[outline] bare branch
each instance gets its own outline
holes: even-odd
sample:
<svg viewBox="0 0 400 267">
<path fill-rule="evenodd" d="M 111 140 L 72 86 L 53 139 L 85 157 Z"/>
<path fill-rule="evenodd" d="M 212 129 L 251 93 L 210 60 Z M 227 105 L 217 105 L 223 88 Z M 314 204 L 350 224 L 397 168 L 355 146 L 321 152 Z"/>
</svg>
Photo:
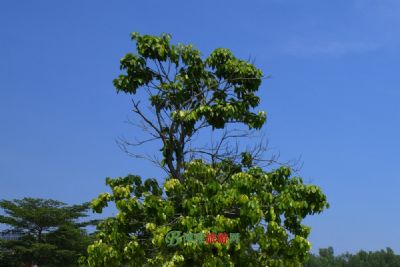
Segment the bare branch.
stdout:
<svg viewBox="0 0 400 267">
<path fill-rule="evenodd" d="M 133 107 L 132 111 L 137 114 L 152 128 L 161 136 L 162 135 L 161 130 L 162 129 L 157 128 L 141 111 L 139 108 L 140 101 L 136 102 L 133 99 L 132 101 L 134 108 Z"/>
</svg>

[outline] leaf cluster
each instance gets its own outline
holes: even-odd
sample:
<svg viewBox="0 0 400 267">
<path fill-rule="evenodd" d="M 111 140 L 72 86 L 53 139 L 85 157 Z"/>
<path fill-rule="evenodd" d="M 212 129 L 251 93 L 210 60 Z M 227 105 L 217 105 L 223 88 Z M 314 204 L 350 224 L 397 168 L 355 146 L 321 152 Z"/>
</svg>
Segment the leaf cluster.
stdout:
<svg viewBox="0 0 400 267">
<path fill-rule="evenodd" d="M 115 218 L 109 218 L 99 225 L 99 232 L 95 242 L 87 248 L 89 255 L 86 262 L 89 266 L 262 266 L 285 266 L 306 261 L 311 246 L 307 239 L 311 229 L 302 224 L 302 220 L 308 215 L 322 212 L 328 205 L 326 198 L 319 188 L 313 185 L 305 185 L 300 177 L 291 177 L 291 170 L 285 166 L 267 173 L 258 167 L 246 168 L 242 166 L 217 168 L 198 160 L 190 163 L 184 171 L 185 184 L 172 177 L 166 180 L 161 188 L 155 180 L 146 180 L 143 184 L 138 176 L 129 176 L 107 181 L 113 193 L 103 193 L 91 203 L 98 213 L 110 202 L 114 202 L 119 212 Z M 183 243 L 173 248 L 167 246 L 163 237 L 171 230 L 196 233 L 215 233 L 222 232 L 240 233 L 240 244 L 211 244 Z M 236 170 L 227 173 L 222 170 Z"/>
</svg>

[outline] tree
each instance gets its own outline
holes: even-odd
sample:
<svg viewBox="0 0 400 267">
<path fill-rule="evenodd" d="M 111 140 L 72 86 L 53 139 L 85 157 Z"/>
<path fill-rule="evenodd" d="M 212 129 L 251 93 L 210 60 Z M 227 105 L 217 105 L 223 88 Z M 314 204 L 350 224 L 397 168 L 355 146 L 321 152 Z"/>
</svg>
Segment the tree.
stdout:
<svg viewBox="0 0 400 267">
<path fill-rule="evenodd" d="M 26 264 L 36 264 L 48 266 L 77 266 L 79 256 L 85 253 L 86 247 L 89 243 L 90 239 L 82 227 L 95 223 L 92 221 L 78 222 L 78 220 L 87 216 L 86 213 L 89 207 L 89 203 L 69 206 L 61 202 L 49 199 L 24 198 L 11 201 L 5 200 L 0 201 L 0 206 L 6 215 L 0 215 L 0 223 L 10 226 L 4 233 L 12 233 L 17 234 L 9 240 L 2 240 L 0 243 L 0 249 L 3 255 L 0 266 L 20 266 Z"/>
<path fill-rule="evenodd" d="M 203 61 L 199 51 L 189 45 L 171 45 L 169 35 L 152 36 L 133 33 L 132 37 L 136 42 L 137 54 L 127 54 L 121 61 L 121 69 L 127 72 L 113 81 L 117 91 L 135 95 L 139 89 L 147 93 L 152 110 L 150 114 L 144 112 L 137 100 L 133 100 L 133 112 L 139 116 L 142 128 L 150 133 L 151 139 L 138 141 L 135 145 L 161 139 L 163 156 L 160 166 L 169 174 L 161 187 L 155 178 L 143 181 L 139 176 L 131 175 L 114 179 L 107 178 L 106 183 L 111 189 L 111 193 L 104 193 L 91 202 L 94 211 L 101 212 L 110 202 L 114 202 L 119 212 L 116 217 L 107 219 L 98 226 L 99 231 L 95 242 L 88 247 L 88 256 L 84 263 L 90 266 L 298 266 L 307 258 L 311 246 L 307 239 L 311 229 L 302 224 L 302 219 L 309 215 L 322 212 L 328 205 L 325 195 L 316 185 L 305 185 L 300 177 L 291 177 L 291 168 L 284 166 L 268 172 L 258 167 L 253 154 L 246 151 L 233 155 L 231 150 L 221 152 L 222 144 L 226 139 L 237 135 L 223 134 L 215 147 L 193 149 L 193 136 L 206 128 L 213 130 L 222 129 L 229 124 L 242 124 L 250 129 L 260 129 L 266 120 L 265 112 L 253 112 L 261 100 L 255 94 L 261 83 L 263 73 L 251 63 L 238 59 L 227 49 L 217 48 Z"/>
</svg>

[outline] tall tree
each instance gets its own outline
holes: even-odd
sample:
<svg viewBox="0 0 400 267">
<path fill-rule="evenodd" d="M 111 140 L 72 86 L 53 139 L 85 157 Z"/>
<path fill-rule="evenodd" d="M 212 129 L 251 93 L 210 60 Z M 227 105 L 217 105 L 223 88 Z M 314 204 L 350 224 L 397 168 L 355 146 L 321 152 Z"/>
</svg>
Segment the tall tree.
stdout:
<svg viewBox="0 0 400 267">
<path fill-rule="evenodd" d="M 231 151 L 221 151 L 222 144 L 229 134 L 223 135 L 216 147 L 193 149 L 192 138 L 205 128 L 222 129 L 228 124 L 243 125 L 251 129 L 260 129 L 266 120 L 266 112 L 254 112 L 260 100 L 256 93 L 263 77 L 262 72 L 249 62 L 237 58 L 227 49 L 217 48 L 205 60 L 192 45 L 171 45 L 169 35 L 153 36 L 134 33 L 132 37 L 136 42 L 137 54 L 127 54 L 121 61 L 121 69 L 125 72 L 114 81 L 117 91 L 135 95 L 141 90 L 148 95 L 152 112 L 145 112 L 137 99 L 133 101 L 133 112 L 140 116 L 139 125 L 150 133 L 152 138 L 135 143 L 139 144 L 161 139 L 163 156 L 161 165 L 169 174 L 162 186 L 154 179 L 143 180 L 134 174 L 114 179 L 107 178 L 106 183 L 113 192 L 100 194 L 92 203 L 93 210 L 100 213 L 110 202 L 114 202 L 119 212 L 116 217 L 107 219 L 99 225 L 96 241 L 88 247 L 88 256 L 84 263 L 90 266 L 299 266 L 307 257 L 311 246 L 307 239 L 311 229 L 302 224 L 302 220 L 308 215 L 322 212 L 328 205 L 325 195 L 316 185 L 305 185 L 300 177 L 292 177 L 290 168 L 283 166 L 274 170 L 266 171 L 256 165 L 252 153 L 245 152 L 232 156 Z"/>
<path fill-rule="evenodd" d="M 28 263 L 49 266 L 77 266 L 79 256 L 85 253 L 85 248 L 88 244 L 90 240 L 86 232 L 82 227 L 95 222 L 91 221 L 81 222 L 78 221 L 87 216 L 89 204 L 75 205 L 69 206 L 64 203 L 55 200 L 47 199 L 26 198 L 12 201 L 6 200 L 0 201 L 0 207 L 3 209 L 4 215 L 0 215 L 0 223 L 8 226 L 8 229 L 3 232 L 7 237 L 7 233 L 14 233 L 13 238 L 0 240 L 0 248 L 4 257 L 0 261 L 3 265 L 18 266 Z"/>
</svg>

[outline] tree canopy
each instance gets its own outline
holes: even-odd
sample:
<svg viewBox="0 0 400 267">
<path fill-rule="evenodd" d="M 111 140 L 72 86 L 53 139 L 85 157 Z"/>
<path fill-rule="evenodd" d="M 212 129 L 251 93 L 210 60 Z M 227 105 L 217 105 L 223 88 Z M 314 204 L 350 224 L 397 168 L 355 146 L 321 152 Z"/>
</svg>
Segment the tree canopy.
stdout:
<svg viewBox="0 0 400 267">
<path fill-rule="evenodd" d="M 184 173 L 185 182 L 181 183 L 178 179 L 169 178 L 161 188 L 155 180 L 146 180 L 143 184 L 139 176 L 131 176 L 107 180 L 107 184 L 111 187 L 112 193 L 101 194 L 93 203 L 93 207 L 98 213 L 111 201 L 115 202 L 119 212 L 115 218 L 110 218 L 99 225 L 100 233 L 95 243 L 88 248 L 89 255 L 88 262 L 90 266 L 177 266 L 287 266 L 299 264 L 306 259 L 311 246 L 307 239 L 311 229 L 300 222 L 308 215 L 321 212 L 327 205 L 326 198 L 318 187 L 311 185 L 304 185 L 300 177 L 290 177 L 290 170 L 284 167 L 267 173 L 256 166 L 248 169 L 223 163 L 225 170 L 218 170 L 200 161 L 194 161 L 189 164 Z M 177 230 L 183 233 L 200 233 L 204 235 L 211 233 L 240 233 L 240 242 L 227 244 L 183 242 L 170 248 L 163 238 L 171 230 Z"/>
<path fill-rule="evenodd" d="M 203 128 L 222 129 L 229 123 L 243 123 L 251 129 L 260 129 L 266 120 L 266 115 L 264 111 L 256 112 L 252 110 L 259 105 L 260 99 L 256 94 L 263 78 L 262 71 L 249 62 L 236 58 L 230 50 L 222 48 L 215 49 L 207 58 L 203 58 L 200 52 L 192 45 L 179 44 L 175 45 L 170 43 L 171 35 L 165 34 L 160 36 L 142 35 L 133 32 L 132 38 L 136 43 L 137 54 L 128 53 L 120 60 L 120 68 L 125 72 L 113 81 L 118 92 L 136 95 L 139 89 L 146 93 L 151 107 L 151 114 L 147 113 L 141 108 L 139 99 L 133 99 L 133 112 L 137 114 L 141 122 L 142 128 L 149 132 L 151 138 L 137 142 L 139 144 L 150 141 L 161 140 L 163 158 L 160 164 L 167 172 L 176 178 L 180 180 L 186 159 L 192 159 L 200 153 L 209 155 L 213 161 L 223 159 L 217 150 L 202 149 L 191 146 L 193 137 Z"/>
<path fill-rule="evenodd" d="M 117 91 L 134 95 L 132 111 L 139 116 L 138 124 L 151 135 L 150 139 L 139 141 L 137 145 L 156 140 L 161 140 L 163 157 L 159 165 L 168 173 L 166 179 L 160 184 L 157 179 L 142 180 L 138 175 L 131 175 L 113 179 L 107 178 L 106 183 L 111 189 L 111 193 L 103 193 L 91 202 L 93 210 L 100 213 L 110 202 L 115 203 L 118 213 L 116 217 L 110 218 L 99 224 L 95 242 L 88 247 L 88 256 L 82 263 L 92 266 L 299 266 L 308 256 L 311 245 L 307 239 L 311 229 L 301 223 L 306 216 L 322 212 L 328 205 L 326 197 L 317 186 L 304 184 L 301 177 L 293 176 L 290 167 L 284 166 L 267 171 L 257 165 L 251 152 L 245 151 L 233 156 L 227 151 L 221 153 L 220 148 L 227 135 L 223 135 L 217 147 L 193 149 L 192 137 L 205 128 L 213 130 L 225 128 L 227 124 L 244 125 L 250 129 L 260 129 L 266 121 L 266 113 L 262 111 L 255 112 L 260 100 L 256 93 L 263 77 L 262 72 L 249 62 L 236 58 L 229 49 L 217 48 L 205 59 L 192 45 L 171 45 L 169 35 L 153 36 L 134 33 L 131 38 L 136 41 L 136 54 L 127 54 L 121 61 L 121 69 L 125 72 L 113 81 Z M 147 94 L 151 109 L 147 114 L 139 105 L 136 95 L 140 89 Z"/>
</svg>

